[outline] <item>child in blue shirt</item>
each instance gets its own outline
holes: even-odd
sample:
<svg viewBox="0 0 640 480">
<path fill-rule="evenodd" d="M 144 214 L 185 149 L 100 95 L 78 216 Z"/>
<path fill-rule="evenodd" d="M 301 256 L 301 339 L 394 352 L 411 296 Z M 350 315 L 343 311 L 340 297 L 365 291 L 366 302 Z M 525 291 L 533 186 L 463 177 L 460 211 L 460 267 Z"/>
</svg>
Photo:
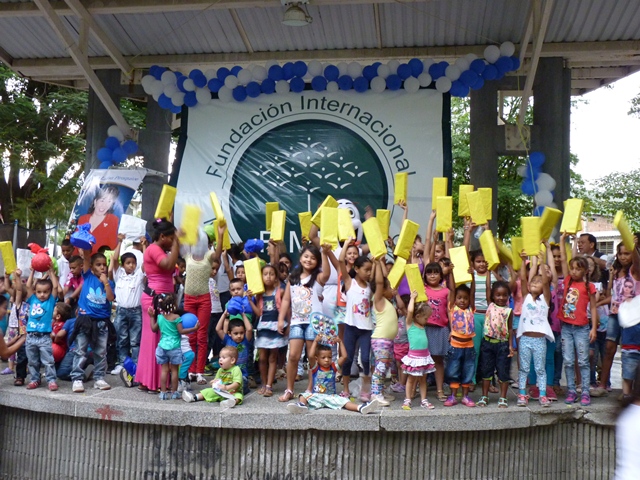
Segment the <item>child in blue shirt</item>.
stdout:
<svg viewBox="0 0 640 480">
<path fill-rule="evenodd" d="M 111 302 L 115 299 L 114 290 L 114 282 L 108 279 L 106 258 L 102 253 L 91 254 L 91 250 L 83 250 L 83 283 L 78 305 L 79 309 L 73 333 L 68 343 L 76 342 L 76 347 L 71 378 L 73 382 L 72 391 L 76 393 L 85 392 L 83 383 L 84 371 L 82 367 L 86 365 L 88 346 L 92 349 L 94 361 L 94 389 L 109 390 L 110 386 L 104 379 L 107 367 L 106 354 L 109 332 L 107 322 L 110 322 L 111 310 Z"/>
<path fill-rule="evenodd" d="M 26 283 L 28 311 L 26 350 L 29 371 L 31 380 L 26 389 L 34 389 L 40 387 L 40 366 L 44 366 L 49 390 L 54 391 L 58 390 L 52 347 L 51 330 L 57 299 L 53 292 L 58 292 L 58 280 L 52 268 L 49 269 L 48 278 L 39 279 L 34 283 L 34 274 L 32 270 Z M 20 308 L 22 304 L 22 288 L 16 288 L 16 308 Z M 22 273 L 19 269 L 14 272 L 14 277 L 19 279 Z"/>
</svg>

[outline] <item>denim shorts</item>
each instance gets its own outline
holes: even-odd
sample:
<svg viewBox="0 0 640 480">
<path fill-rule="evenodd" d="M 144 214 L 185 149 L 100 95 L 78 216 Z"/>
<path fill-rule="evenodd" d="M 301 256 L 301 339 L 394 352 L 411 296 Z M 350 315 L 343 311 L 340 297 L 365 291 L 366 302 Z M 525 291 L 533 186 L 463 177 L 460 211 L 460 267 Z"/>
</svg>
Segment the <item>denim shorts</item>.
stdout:
<svg viewBox="0 0 640 480">
<path fill-rule="evenodd" d="M 289 336 L 289 340 L 302 339 L 302 340 L 313 341 L 316 337 L 317 333 L 311 324 L 297 324 L 290 326 Z"/>
<path fill-rule="evenodd" d="M 156 360 L 157 364 L 161 365 L 169 363 L 172 365 L 179 365 L 183 363 L 183 356 L 182 351 L 180 347 L 170 350 L 166 350 L 158 346 L 156 350 Z"/>
<path fill-rule="evenodd" d="M 633 352 L 622 351 L 621 359 L 622 369 L 622 378 L 625 380 L 629 380 L 633 381 L 636 377 L 636 373 L 637 369 L 640 364 L 640 351 L 631 351 Z"/>
<path fill-rule="evenodd" d="M 478 366 L 482 379 L 487 380 L 493 378 L 495 370 L 499 381 L 505 382 L 510 379 L 509 374 L 510 358 L 508 357 L 509 353 L 509 340 L 494 342 L 489 341 L 483 337 L 480 350 L 480 357 Z"/>
<path fill-rule="evenodd" d="M 610 314 L 608 318 L 607 331 L 606 336 L 606 340 L 614 341 L 617 345 L 620 342 L 621 330 L 619 323 L 617 314 Z"/>
</svg>

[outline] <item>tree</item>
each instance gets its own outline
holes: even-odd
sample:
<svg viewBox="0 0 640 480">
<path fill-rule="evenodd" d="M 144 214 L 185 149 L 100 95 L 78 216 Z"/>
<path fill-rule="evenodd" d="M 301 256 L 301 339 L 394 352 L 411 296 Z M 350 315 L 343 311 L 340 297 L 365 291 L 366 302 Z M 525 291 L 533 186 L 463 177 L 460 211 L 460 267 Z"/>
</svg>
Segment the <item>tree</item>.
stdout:
<svg viewBox="0 0 640 480">
<path fill-rule="evenodd" d="M 591 184 L 587 197 L 590 201 L 583 211 L 588 214 L 602 215 L 608 217 L 613 217 L 618 210 L 622 210 L 626 217 L 631 228 L 635 231 L 640 231 L 640 168 L 628 173 L 615 172 L 601 178 Z"/>
</svg>

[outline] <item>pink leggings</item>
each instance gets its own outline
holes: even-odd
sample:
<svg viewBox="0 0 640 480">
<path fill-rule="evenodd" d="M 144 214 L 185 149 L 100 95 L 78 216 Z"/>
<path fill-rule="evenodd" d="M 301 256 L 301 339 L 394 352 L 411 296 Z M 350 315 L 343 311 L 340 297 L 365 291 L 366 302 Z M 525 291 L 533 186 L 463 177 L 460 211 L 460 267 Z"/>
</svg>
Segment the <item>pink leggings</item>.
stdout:
<svg viewBox="0 0 640 480">
<path fill-rule="evenodd" d="M 208 345 L 208 329 L 211 312 L 211 302 L 210 293 L 194 296 L 185 294 L 184 299 L 184 307 L 185 311 L 195 314 L 198 318 L 199 326 L 198 330 L 189 335 L 189 339 L 191 347 L 196 356 L 196 361 L 192 363 L 188 372 L 193 373 L 203 374 L 207 358 L 209 352 Z"/>
</svg>

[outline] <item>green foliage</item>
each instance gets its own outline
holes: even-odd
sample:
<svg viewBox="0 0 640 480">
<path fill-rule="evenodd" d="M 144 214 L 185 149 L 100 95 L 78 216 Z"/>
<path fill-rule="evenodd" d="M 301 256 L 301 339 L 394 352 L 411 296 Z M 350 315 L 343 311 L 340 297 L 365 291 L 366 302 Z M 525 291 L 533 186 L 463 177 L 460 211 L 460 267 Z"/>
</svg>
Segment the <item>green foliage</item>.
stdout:
<svg viewBox="0 0 640 480">
<path fill-rule="evenodd" d="M 626 217 L 631 228 L 635 231 L 640 231 L 640 168 L 630 172 L 614 172 L 593 182 L 586 197 L 589 201 L 584 210 L 586 214 L 593 214 L 606 216 L 612 218 L 618 210 L 622 210 Z"/>
</svg>

